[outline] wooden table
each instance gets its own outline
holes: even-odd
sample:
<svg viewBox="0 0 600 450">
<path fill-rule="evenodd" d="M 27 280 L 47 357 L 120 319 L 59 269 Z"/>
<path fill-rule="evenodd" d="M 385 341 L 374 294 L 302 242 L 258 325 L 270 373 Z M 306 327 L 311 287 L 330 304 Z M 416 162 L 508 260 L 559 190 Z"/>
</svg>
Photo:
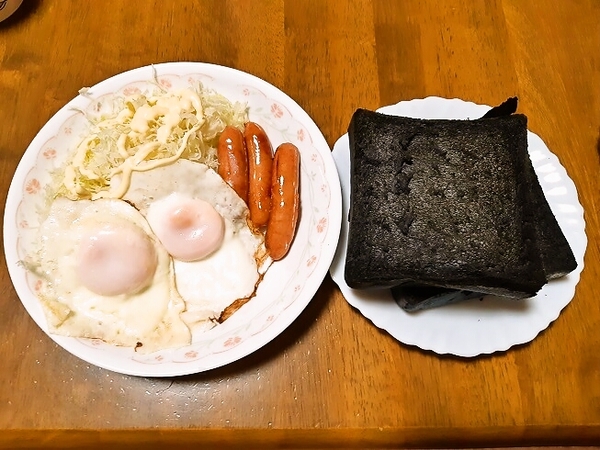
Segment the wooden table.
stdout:
<svg viewBox="0 0 600 450">
<path fill-rule="evenodd" d="M 133 443 L 187 448 L 204 442 L 209 448 L 298 447 L 350 447 L 556 445 L 587 445 L 600 443 L 600 337 L 599 264 L 600 2 L 593 0 L 541 2 L 514 0 L 474 1 L 308 1 L 304 0 L 171 2 L 165 1 L 26 1 L 20 10 L 0 26 L 0 163 L 2 205 L 17 162 L 36 133 L 57 110 L 77 94 L 78 89 L 137 66 L 166 61 L 203 61 L 234 67 L 259 76 L 288 93 L 313 117 L 331 146 L 346 130 L 351 115 L 357 107 L 374 108 L 401 100 L 430 96 L 456 97 L 492 105 L 516 94 L 520 99 L 520 110 L 528 115 L 530 129 L 542 136 L 573 178 L 586 213 L 588 244 L 583 273 L 574 298 L 555 323 L 529 344 L 490 356 L 471 359 L 444 357 L 396 342 L 348 305 L 329 276 L 301 316 L 275 340 L 247 358 L 217 370 L 175 379 L 149 379 L 120 375 L 84 363 L 53 343 L 31 320 L 16 296 L 2 258 L 0 310 L 0 447 L 130 447 Z"/>
</svg>

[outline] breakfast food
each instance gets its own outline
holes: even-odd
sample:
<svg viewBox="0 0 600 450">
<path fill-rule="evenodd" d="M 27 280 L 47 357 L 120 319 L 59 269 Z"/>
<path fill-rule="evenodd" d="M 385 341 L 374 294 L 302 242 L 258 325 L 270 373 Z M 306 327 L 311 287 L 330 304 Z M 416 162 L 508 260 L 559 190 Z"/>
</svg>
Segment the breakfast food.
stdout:
<svg viewBox="0 0 600 450">
<path fill-rule="evenodd" d="M 136 347 L 141 343 L 140 351 L 148 352 L 163 348 L 185 345 L 190 339 L 190 332 L 180 316 L 186 306 L 176 289 L 169 254 L 156 238 L 142 215 L 128 203 L 118 200 L 108 199 L 72 201 L 61 196 L 52 202 L 48 216 L 41 226 L 39 245 L 31 256 L 30 269 L 43 280 L 37 294 L 45 310 L 50 331 L 57 334 L 100 339 L 115 345 Z"/>
<path fill-rule="evenodd" d="M 124 199 L 134 205 L 147 220 L 162 242 L 169 240 L 178 241 L 172 245 L 183 248 L 184 253 L 205 242 L 201 234 L 211 228 L 218 228 L 218 247 L 208 252 L 200 248 L 196 257 L 186 258 L 172 252 L 175 281 L 178 291 L 186 303 L 185 320 L 192 327 L 204 327 L 207 317 L 219 318 L 223 310 L 236 300 L 251 297 L 262 273 L 266 271 L 269 263 L 264 244 L 264 234 L 253 232 L 247 224 L 248 207 L 228 184 L 213 170 L 203 164 L 185 160 L 180 160 L 172 164 L 158 168 L 153 171 L 135 173 Z M 216 215 L 216 224 L 210 225 L 203 205 L 209 205 Z M 201 202 L 201 210 L 195 202 Z M 193 242 L 198 237 L 198 243 Z"/>
<path fill-rule="evenodd" d="M 386 287 L 420 290 L 421 300 L 437 296 L 443 297 L 440 303 L 428 302 L 433 306 L 482 293 L 514 298 L 532 297 L 551 277 L 549 273 L 559 274 L 573 270 L 573 256 L 543 196 L 527 153 L 526 116 L 515 115 L 475 120 L 424 120 L 390 116 L 360 109 L 353 116 L 349 129 L 351 157 L 351 202 L 348 249 L 345 270 L 346 282 L 352 288 Z M 561 268 L 551 267 L 543 247 L 551 240 L 565 250 Z M 443 288 L 423 297 L 423 286 Z M 454 296 L 445 294 L 449 290 L 456 290 Z"/>
<path fill-rule="evenodd" d="M 392 296 L 397 304 L 405 311 L 413 311 L 429 309 L 473 299 L 481 299 L 486 295 L 481 293 L 471 291 L 451 289 L 440 287 L 417 284 L 406 283 L 406 284 L 395 286 L 391 288 Z"/>
<path fill-rule="evenodd" d="M 278 147 L 274 158 L 271 191 L 272 199 L 272 207 L 266 230 L 266 248 L 272 259 L 276 261 L 282 259 L 288 252 L 294 237 L 299 214 L 300 155 L 296 146 L 290 143 L 284 143 Z"/>
<path fill-rule="evenodd" d="M 243 134 L 238 128 L 231 126 L 227 126 L 220 135 L 217 148 L 218 154 L 218 173 L 224 180 L 228 184 L 233 188 L 241 199 L 248 204 L 248 186 L 249 182 L 248 167 L 248 156 Z"/>
<path fill-rule="evenodd" d="M 351 154 L 351 210 L 346 278 L 350 287 L 391 286 L 413 281 L 453 288 L 464 288 L 522 297 L 534 294 L 545 282 L 539 256 L 533 244 L 533 218 L 520 200 L 525 198 L 525 186 L 517 181 L 519 162 L 524 157 L 523 150 L 509 151 L 509 143 L 519 125 L 497 124 L 498 139 L 489 139 L 488 121 L 433 121 L 387 116 L 359 109 L 354 115 L 349 131 Z M 523 117 L 511 116 L 509 122 L 521 121 Z"/>
<path fill-rule="evenodd" d="M 548 281 L 562 277 L 570 273 L 577 267 L 577 263 L 569 244 L 562 231 L 545 197 L 533 167 L 530 160 L 525 160 L 524 181 L 529 187 L 528 205 L 531 207 L 536 218 L 535 224 L 536 236 L 546 280 Z"/>
<path fill-rule="evenodd" d="M 127 96 L 117 96 L 96 114 L 85 113 L 90 123 L 90 128 L 73 153 L 53 194 L 61 195 L 74 200 L 85 198 L 121 198 L 127 189 L 131 173 L 147 171 L 184 159 L 203 163 L 213 168 L 217 168 L 217 145 L 220 134 L 227 125 L 241 127 L 248 119 L 245 105 L 231 102 L 218 93 L 199 86 L 195 89 L 189 88 L 176 91 L 159 90 Z M 110 183 L 115 175 L 120 175 L 119 189 L 115 189 Z"/>
<path fill-rule="evenodd" d="M 528 207 L 532 208 L 536 220 L 534 224 L 544 274 L 547 281 L 562 277 L 576 269 L 577 263 L 570 247 L 545 197 L 530 160 L 527 158 L 524 162 L 524 181 L 529 188 L 527 202 Z M 397 303 L 405 310 L 410 311 L 427 309 L 474 298 L 482 298 L 484 294 L 477 292 L 428 286 L 411 283 L 407 283 L 391 287 L 392 295 Z M 498 107 L 492 108 L 484 117 L 499 117 L 512 114 L 516 109 L 516 98 L 511 98 Z"/>
<path fill-rule="evenodd" d="M 273 150 L 270 140 L 261 126 L 253 122 L 249 122 L 245 125 L 244 132 L 244 138 L 248 155 L 249 179 L 248 204 L 250 212 L 250 219 L 256 227 L 262 227 L 266 225 L 269 219 L 271 208 L 271 192 L 273 156 Z"/>
<path fill-rule="evenodd" d="M 38 237 L 23 264 L 40 278 L 36 290 L 49 323 L 50 332 L 75 337 L 100 339 L 111 345 L 132 347 L 143 353 L 190 344 L 193 335 L 207 330 L 226 320 L 255 295 L 258 286 L 272 262 L 285 256 L 294 237 L 299 205 L 299 168 L 289 164 L 290 154 L 286 147 L 275 159 L 284 161 L 281 178 L 287 181 L 275 201 L 287 203 L 279 205 L 274 220 L 270 222 L 273 151 L 270 141 L 261 125 L 248 121 L 246 107 L 200 86 L 172 91 L 159 88 L 143 93 L 136 91 L 131 96 L 117 96 L 97 105 L 93 112 L 83 112 L 89 121 L 89 129 L 72 151 L 47 190 L 47 211 L 41 211 L 42 223 Z M 273 244 L 268 250 L 265 242 L 267 231 Z M 293 163 L 299 164 L 299 155 L 294 155 Z"/>
</svg>

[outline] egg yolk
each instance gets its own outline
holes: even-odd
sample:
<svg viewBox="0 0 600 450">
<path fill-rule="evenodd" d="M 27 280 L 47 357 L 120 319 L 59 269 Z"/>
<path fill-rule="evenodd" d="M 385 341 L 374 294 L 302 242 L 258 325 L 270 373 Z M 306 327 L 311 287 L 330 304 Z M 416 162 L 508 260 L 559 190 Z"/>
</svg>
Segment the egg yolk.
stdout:
<svg viewBox="0 0 600 450">
<path fill-rule="evenodd" d="M 92 292 L 105 296 L 111 296 L 136 293 L 149 285 L 152 280 L 158 264 L 158 257 L 155 248 L 148 235 L 139 227 L 132 225 L 105 223 L 88 232 L 83 236 L 79 247 L 78 258 L 77 274 L 81 283 Z"/>
<path fill-rule="evenodd" d="M 153 204 L 148 211 L 148 220 L 158 238 L 173 258 L 183 261 L 194 261 L 202 259 L 210 255 L 220 247 L 223 241 L 225 232 L 225 224 L 223 218 L 210 203 L 199 199 L 185 198 L 178 196 L 171 196 Z"/>
</svg>

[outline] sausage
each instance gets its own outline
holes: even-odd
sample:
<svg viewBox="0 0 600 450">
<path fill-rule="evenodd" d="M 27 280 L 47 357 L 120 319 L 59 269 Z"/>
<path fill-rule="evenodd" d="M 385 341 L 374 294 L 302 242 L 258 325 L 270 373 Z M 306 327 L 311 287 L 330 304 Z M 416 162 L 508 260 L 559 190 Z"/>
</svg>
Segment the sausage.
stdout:
<svg viewBox="0 0 600 450">
<path fill-rule="evenodd" d="M 240 130 L 232 126 L 227 126 L 220 135 L 217 147 L 218 167 L 218 173 L 228 185 L 230 185 L 244 202 L 248 203 L 248 160 L 246 147 L 244 137 Z"/>
<path fill-rule="evenodd" d="M 298 220 L 300 205 L 299 189 L 300 177 L 300 155 L 297 147 L 290 143 L 283 143 L 276 149 L 274 160 L 271 192 L 272 196 L 272 207 L 265 237 L 265 245 L 272 259 L 276 261 L 281 259 L 287 254 L 295 235 Z"/>
<path fill-rule="evenodd" d="M 272 175 L 273 153 L 272 146 L 268 137 L 262 127 L 252 121 L 245 124 L 244 135 L 248 156 L 248 172 L 249 176 L 248 197 L 248 205 L 250 213 L 250 220 L 255 227 L 259 228 L 265 226 L 268 221 L 271 208 L 271 189 Z"/>
</svg>

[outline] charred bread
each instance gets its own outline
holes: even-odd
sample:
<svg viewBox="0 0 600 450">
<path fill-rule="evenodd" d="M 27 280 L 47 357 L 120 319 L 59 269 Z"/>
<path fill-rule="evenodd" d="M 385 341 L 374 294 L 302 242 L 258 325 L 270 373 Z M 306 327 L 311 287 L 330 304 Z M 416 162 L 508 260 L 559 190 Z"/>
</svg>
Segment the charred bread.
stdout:
<svg viewBox="0 0 600 450">
<path fill-rule="evenodd" d="M 359 108 L 353 116 L 348 131 L 350 144 L 351 182 L 348 244 L 345 271 L 346 283 L 353 288 L 390 287 L 410 283 L 517 298 L 532 297 L 547 282 L 537 239 L 535 208 L 529 207 L 531 175 L 528 168 L 530 164 L 527 148 L 527 118 L 520 114 L 475 120 L 426 120 L 391 116 Z"/>
</svg>

